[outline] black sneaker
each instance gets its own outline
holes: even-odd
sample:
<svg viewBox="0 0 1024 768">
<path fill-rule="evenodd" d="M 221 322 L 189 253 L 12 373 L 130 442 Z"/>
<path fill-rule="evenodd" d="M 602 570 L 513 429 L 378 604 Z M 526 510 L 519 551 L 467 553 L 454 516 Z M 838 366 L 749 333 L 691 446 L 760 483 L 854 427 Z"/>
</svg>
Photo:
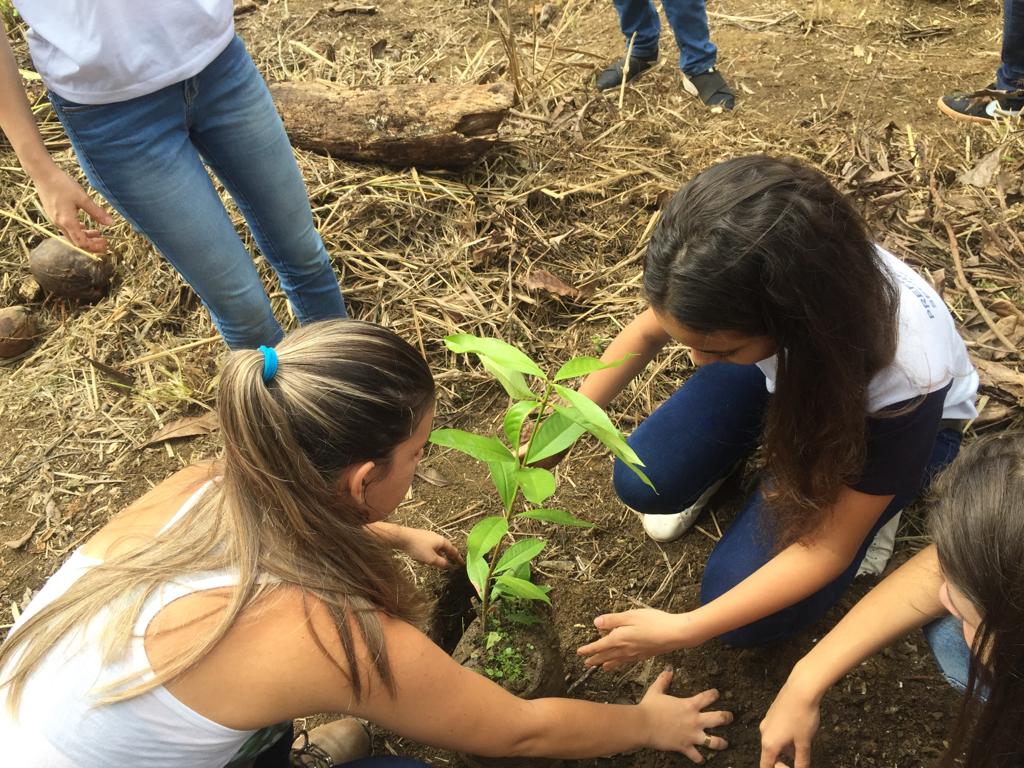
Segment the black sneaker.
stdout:
<svg viewBox="0 0 1024 768">
<path fill-rule="evenodd" d="M 599 73 L 596 77 L 595 84 L 597 89 L 602 91 L 620 87 L 623 81 L 623 75 L 625 56 L 610 65 Z M 627 83 L 635 78 L 655 65 L 659 61 L 656 53 L 652 58 L 642 58 L 634 56 L 629 56 L 629 65 L 624 76 Z"/>
<path fill-rule="evenodd" d="M 1020 91 L 1010 92 L 998 90 L 994 83 L 982 90 L 967 94 L 954 94 L 941 97 L 937 103 L 938 108 L 945 114 L 955 119 L 982 124 L 990 124 L 999 119 L 1020 118 L 1024 109 L 1024 94 Z"/>
<path fill-rule="evenodd" d="M 712 68 L 704 72 L 694 75 L 686 75 L 684 87 L 690 94 L 698 97 L 706 106 L 730 112 L 735 106 L 735 95 L 723 77 L 717 69 Z"/>
</svg>

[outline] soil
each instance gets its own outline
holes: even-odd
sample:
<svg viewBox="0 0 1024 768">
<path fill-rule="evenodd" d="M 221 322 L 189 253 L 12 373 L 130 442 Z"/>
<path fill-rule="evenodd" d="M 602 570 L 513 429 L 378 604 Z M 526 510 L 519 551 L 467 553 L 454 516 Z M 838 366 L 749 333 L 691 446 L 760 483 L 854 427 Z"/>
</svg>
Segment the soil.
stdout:
<svg viewBox="0 0 1024 768">
<path fill-rule="evenodd" d="M 816 627 L 793 640 L 763 649 L 733 649 L 713 640 L 701 648 L 681 651 L 610 673 L 585 669 L 575 649 L 597 638 L 592 619 L 602 613 L 647 606 L 678 612 L 697 607 L 702 569 L 721 531 L 725 531 L 756 478 L 736 474 L 722 488 L 695 528 L 676 542 L 661 545 L 645 538 L 638 517 L 618 501 L 610 484 L 610 461 L 584 443 L 559 468 L 561 489 L 548 505 L 569 510 L 599 527 L 587 530 L 519 520 L 516 533 L 549 539 L 534 572 L 551 588 L 554 624 L 570 696 L 608 702 L 636 702 L 666 663 L 676 669 L 671 691 L 684 697 L 712 687 L 720 691 L 719 707 L 733 711 L 736 722 L 722 731 L 731 744 L 727 752 L 707 754 L 712 764 L 727 768 L 757 765 L 760 753 L 758 724 L 794 664 L 878 579 L 859 578 L 838 606 Z M 814 765 L 913 768 L 935 763 L 960 701 L 938 672 L 922 633 L 917 631 L 851 672 L 830 692 L 823 705 L 821 730 L 815 745 Z M 450 485 L 436 486 L 421 481 L 414 485 L 412 510 L 398 512 L 398 520 L 421 525 L 426 514 L 440 531 L 467 532 L 477 517 L 498 512 L 484 467 L 468 466 L 456 453 L 434 451 L 426 464 Z M 579 763 L 583 766 L 678 766 L 683 758 L 649 750 Z M 387 746 L 441 765 L 462 759 L 383 734 Z M 424 582 L 440 597 L 444 611 L 464 602 L 439 588 L 445 581 L 432 575 Z M 899 547 L 894 565 L 910 555 L 905 543 Z M 910 509 L 906 526 L 913 526 L 921 510 Z"/>
<path fill-rule="evenodd" d="M 589 85 L 595 71 L 623 51 L 614 13 L 607 0 L 566 0 L 550 28 L 538 28 L 530 4 L 512 0 L 512 25 L 544 75 L 502 130 L 505 148 L 475 172 L 459 177 L 351 165 L 299 152 L 320 230 L 336 262 L 354 316 L 395 325 L 427 353 L 442 390 L 439 421 L 463 426 L 502 397 L 446 358 L 438 339 L 454 327 L 518 340 L 543 361 L 597 351 L 642 304 L 637 287 L 637 249 L 663 196 L 713 160 L 754 151 L 795 154 L 825 169 L 854 196 L 885 243 L 931 269 L 951 268 L 943 230 L 915 230 L 907 224 L 911 206 L 927 206 L 927 181 L 915 163 L 949 184 L 997 141 L 982 129 L 954 123 L 934 109 L 935 98 L 954 89 L 972 90 L 990 82 L 998 61 L 1000 5 L 992 0 L 872 0 L 823 3 L 810 0 L 724 0 L 710 4 L 710 22 L 722 69 L 739 96 L 733 115 L 712 115 L 683 91 L 671 35 L 663 29 L 662 64 L 620 94 L 596 96 Z M 26 358 L 0 366 L 0 620 L 6 627 L 65 557 L 121 507 L 178 468 L 216 453 L 215 436 L 147 446 L 147 438 L 170 421 L 212 407 L 220 349 L 203 340 L 215 334 L 196 297 L 125 224 L 114 231 L 119 261 L 111 296 L 91 307 L 45 298 L 19 299 L 30 249 L 45 237 L 46 224 L 9 147 L 0 140 L 0 213 L 16 212 L 0 219 L 0 304 L 29 304 L 44 336 Z M 553 588 L 554 626 L 570 695 L 598 701 L 636 701 L 666 660 L 677 668 L 672 690 L 684 695 L 715 686 L 736 715 L 727 752 L 708 756 L 718 767 L 757 765 L 759 721 L 793 664 L 874 581 L 860 580 L 820 627 L 790 642 L 764 650 L 734 650 L 715 643 L 612 673 L 585 671 L 574 649 L 594 638 L 593 616 L 642 604 L 677 611 L 696 606 L 703 564 L 743 495 L 740 480 L 720 491 L 713 512 L 680 541 L 661 546 L 644 538 L 638 521 L 614 499 L 606 455 L 585 445 L 562 465 L 559 504 L 600 526 L 587 532 L 523 521 L 518 529 L 550 538 L 537 572 Z M 330 13 L 328 0 L 268 0 L 237 17 L 239 31 L 267 78 L 326 77 L 354 86 L 383 82 L 472 81 L 505 76 L 497 23 L 483 0 L 378 0 L 373 13 Z M 826 698 L 814 765 L 910 768 L 935 764 L 958 700 L 939 675 L 919 632 L 851 672 Z M 401 522 L 443 531 L 461 544 L 476 517 L 496 511 L 484 470 L 436 450 L 426 464 L 447 479 L 444 486 L 418 481 L 397 516 Z M 1021 305 L 1019 284 L 972 271 L 1009 232 L 983 223 L 960 232 L 969 274 L 986 301 L 998 297 Z M 679 357 L 668 356 L 622 400 L 613 416 L 625 430 L 653 408 L 686 370 Z M 560 271 L 572 284 L 564 302 L 523 286 L 520 275 L 535 267 Z M 438 637 L 453 648 L 467 615 L 464 597 L 444 602 Z M 582 764 L 618 768 L 682 764 L 680 756 L 641 752 Z M 437 765 L 460 764 L 460 758 L 382 734 L 378 748 L 423 757 Z M 48 146 L 62 167 L 77 174 L 74 158 L 52 115 L 41 105 Z M 1021 420 L 1017 399 L 989 386 L 985 395 L 1003 410 L 1002 425 Z M 845 173 L 849 165 L 899 170 L 900 182 Z M 897 561 L 919 542 L 919 520 L 905 520 Z M 962 293 L 949 302 L 960 320 L 978 320 Z M 417 570 L 423 585 L 439 594 L 445 579 Z M 20 66 L 31 69 L 21 36 L 11 36 Z M 990 201 L 972 203 L 964 192 L 957 203 L 988 216 Z M 180 345 L 183 351 L 142 364 L 137 359 Z M 278 317 L 288 317 L 280 291 L 271 291 Z M 518 185 L 541 164 L 551 175 Z M 28 80 L 31 98 L 42 99 L 39 82 Z M 558 88 L 543 85 L 550 72 L 560 76 Z M 422 275 L 434 260 L 441 275 Z M 494 190 L 504 172 L 509 188 Z"/>
</svg>

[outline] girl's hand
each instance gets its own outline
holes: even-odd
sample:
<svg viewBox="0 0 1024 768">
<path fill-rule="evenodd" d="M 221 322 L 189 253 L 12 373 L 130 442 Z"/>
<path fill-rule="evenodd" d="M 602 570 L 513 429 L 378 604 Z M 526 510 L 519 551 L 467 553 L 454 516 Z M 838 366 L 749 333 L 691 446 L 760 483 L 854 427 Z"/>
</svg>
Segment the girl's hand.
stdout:
<svg viewBox="0 0 1024 768">
<path fill-rule="evenodd" d="M 411 558 L 426 565 L 442 568 L 448 568 L 454 565 L 464 563 L 462 556 L 453 544 L 443 536 L 430 531 L 419 529 L 401 527 L 400 539 L 396 543 L 396 547 L 407 553 Z"/>
<path fill-rule="evenodd" d="M 819 726 L 820 718 L 820 698 L 802 693 L 794 683 L 788 681 L 780 691 L 760 725 L 762 747 L 759 768 L 784 768 L 786 764 L 781 759 L 784 754 L 792 761 L 793 768 L 810 768 L 811 744 Z"/>
<path fill-rule="evenodd" d="M 706 733 L 708 729 L 732 723 L 732 713 L 725 711 L 702 711 L 718 699 L 718 690 L 710 689 L 689 698 L 678 698 L 667 694 L 673 675 L 671 667 L 667 667 L 651 685 L 638 706 L 647 713 L 650 725 L 650 747 L 663 751 L 683 753 L 694 763 L 704 763 L 704 758 L 696 747 L 701 746 L 716 750 L 723 750 L 729 745 L 724 738 Z"/>
<path fill-rule="evenodd" d="M 107 248 L 107 241 L 97 229 L 87 229 L 80 220 L 78 214 L 81 210 L 100 224 L 109 225 L 114 223 L 113 217 L 90 198 L 83 188 L 70 176 L 51 163 L 44 173 L 38 175 L 33 178 L 44 210 L 47 216 L 67 237 L 76 247 L 95 253 L 103 253 Z"/>
<path fill-rule="evenodd" d="M 692 647 L 699 644 L 698 639 L 687 636 L 688 614 L 673 614 L 654 609 L 639 609 L 599 616 L 594 621 L 595 625 L 604 636 L 599 640 L 578 649 L 578 654 L 588 657 L 585 662 L 587 667 L 601 666 L 608 671 L 627 663 L 644 659 L 684 647 Z"/>
</svg>

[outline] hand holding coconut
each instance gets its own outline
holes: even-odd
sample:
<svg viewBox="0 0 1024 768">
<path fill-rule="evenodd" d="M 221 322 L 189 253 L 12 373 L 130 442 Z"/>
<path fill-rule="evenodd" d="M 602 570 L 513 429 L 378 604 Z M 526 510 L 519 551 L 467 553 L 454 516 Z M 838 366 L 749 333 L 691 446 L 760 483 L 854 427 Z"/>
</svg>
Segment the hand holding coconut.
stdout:
<svg viewBox="0 0 1024 768">
<path fill-rule="evenodd" d="M 50 221 L 56 225 L 76 247 L 94 253 L 104 253 L 109 243 L 99 230 L 87 228 L 79 218 L 80 211 L 98 223 L 109 226 L 114 223 L 113 217 L 92 199 L 78 183 L 49 160 L 42 172 L 29 172 L 34 182 L 45 213 Z"/>
</svg>

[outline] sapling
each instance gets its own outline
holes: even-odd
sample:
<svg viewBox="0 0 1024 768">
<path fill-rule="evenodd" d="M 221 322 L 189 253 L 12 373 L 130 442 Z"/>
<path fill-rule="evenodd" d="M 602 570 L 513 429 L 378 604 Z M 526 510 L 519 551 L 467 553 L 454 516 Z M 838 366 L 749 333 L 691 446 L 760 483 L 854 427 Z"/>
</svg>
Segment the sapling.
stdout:
<svg viewBox="0 0 1024 768">
<path fill-rule="evenodd" d="M 526 518 L 557 524 L 589 528 L 594 526 L 567 511 L 543 506 L 556 490 L 556 474 L 532 464 L 567 450 L 584 432 L 594 436 L 648 485 L 653 487 L 641 468 L 643 464 L 601 407 L 574 389 L 558 383 L 618 365 L 623 361 L 606 363 L 592 357 L 574 357 L 549 376 L 521 350 L 501 340 L 462 334 L 446 336 L 445 345 L 454 352 L 476 354 L 484 368 L 503 386 L 512 401 L 504 415 L 501 436 L 481 435 L 457 429 L 440 429 L 432 431 L 430 442 L 454 449 L 486 463 L 504 513 L 485 517 L 473 526 L 467 540 L 466 572 L 480 599 L 480 616 L 485 634 L 488 614 L 497 599 L 504 597 L 550 604 L 549 587 L 536 584 L 531 580 L 531 564 L 547 544 L 545 539 L 521 539 L 507 547 L 503 546 L 514 518 Z M 525 447 L 521 447 L 528 424 L 529 430 Z"/>
</svg>

